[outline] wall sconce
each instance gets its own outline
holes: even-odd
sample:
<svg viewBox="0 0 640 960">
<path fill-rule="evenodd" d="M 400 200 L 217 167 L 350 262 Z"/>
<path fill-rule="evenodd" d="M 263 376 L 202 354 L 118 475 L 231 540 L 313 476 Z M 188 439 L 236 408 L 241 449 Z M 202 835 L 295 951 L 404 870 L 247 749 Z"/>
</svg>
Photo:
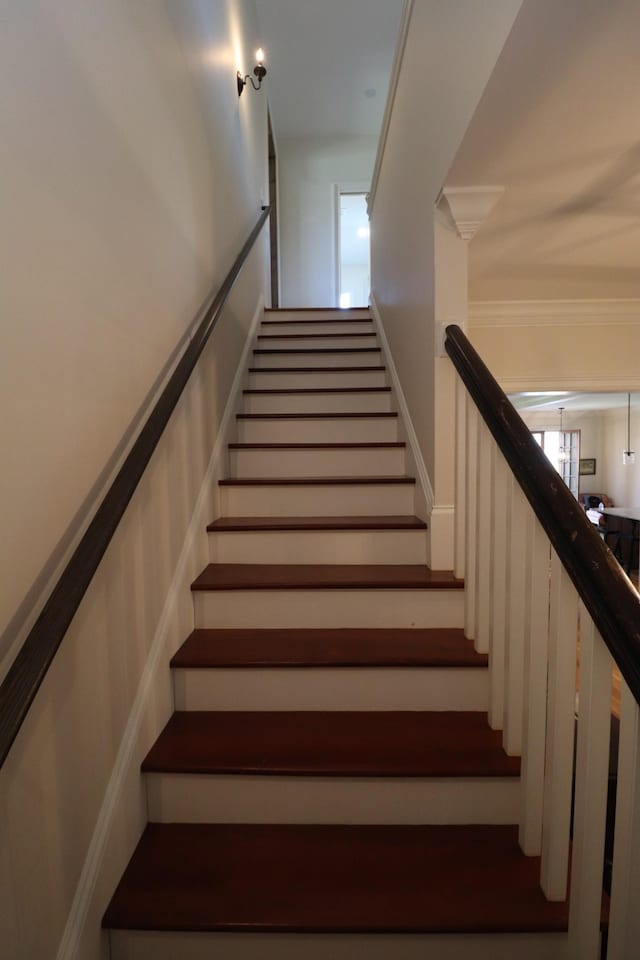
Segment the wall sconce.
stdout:
<svg viewBox="0 0 640 960">
<path fill-rule="evenodd" d="M 241 96 L 244 88 L 249 80 L 253 88 L 257 91 L 261 88 L 262 79 L 266 76 L 267 71 L 264 65 L 264 50 L 260 47 L 256 52 L 256 64 L 253 70 L 253 73 L 257 79 L 257 84 L 251 75 L 247 74 L 244 78 L 238 70 L 237 77 L 237 81 L 238 95 Z"/>
<path fill-rule="evenodd" d="M 630 393 L 628 393 L 627 427 L 627 443 L 626 448 L 623 452 L 623 466 L 635 464 L 636 460 L 636 456 L 635 451 L 632 450 L 630 444 Z"/>
</svg>

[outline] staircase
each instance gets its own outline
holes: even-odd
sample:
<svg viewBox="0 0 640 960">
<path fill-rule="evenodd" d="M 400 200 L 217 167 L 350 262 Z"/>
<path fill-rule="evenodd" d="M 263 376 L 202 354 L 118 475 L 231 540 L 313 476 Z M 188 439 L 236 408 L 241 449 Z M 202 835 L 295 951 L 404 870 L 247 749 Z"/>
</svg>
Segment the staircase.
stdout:
<svg viewBox="0 0 640 960">
<path fill-rule="evenodd" d="M 450 573 L 426 567 L 427 525 L 415 515 L 415 479 L 407 474 L 405 442 L 373 322 L 367 310 L 267 311 L 258 336 L 237 425 L 237 440 L 229 445 L 229 476 L 221 482 L 222 515 L 208 526 L 211 562 L 192 585 L 196 628 L 172 660 L 176 711 L 142 764 L 147 786 L 149 823 L 104 916 L 113 960 L 305 958 L 438 958 L 563 958 L 566 954 L 567 904 L 546 902 L 538 885 L 540 862 L 519 850 L 520 762 L 503 751 L 501 735 L 487 723 L 488 662 L 463 635 L 463 584 Z"/>
</svg>

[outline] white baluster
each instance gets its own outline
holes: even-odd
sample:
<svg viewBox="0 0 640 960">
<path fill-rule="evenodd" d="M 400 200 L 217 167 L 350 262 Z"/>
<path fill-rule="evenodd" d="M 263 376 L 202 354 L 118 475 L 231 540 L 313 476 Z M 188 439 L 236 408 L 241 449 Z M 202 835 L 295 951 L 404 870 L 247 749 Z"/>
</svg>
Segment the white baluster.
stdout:
<svg viewBox="0 0 640 960">
<path fill-rule="evenodd" d="M 462 580 L 465 576 L 465 527 L 466 505 L 465 488 L 466 452 L 465 447 L 466 425 L 466 407 L 468 400 L 466 389 L 461 379 L 457 377 L 456 384 L 456 449 L 455 472 L 455 530 L 454 553 L 454 575 Z"/>
<path fill-rule="evenodd" d="M 477 483 L 478 421 L 478 413 L 475 405 L 470 398 L 466 406 L 466 474 L 465 495 L 466 499 L 465 570 L 465 607 L 464 626 L 466 637 L 476 640 L 476 561 L 477 541 L 476 537 Z"/>
<path fill-rule="evenodd" d="M 527 604 L 525 612 L 525 671 L 522 766 L 521 770 L 522 792 L 522 807 L 519 834 L 520 847 L 527 856 L 539 856 L 542 848 L 543 796 L 546 728 L 549 613 L 549 589 L 550 543 L 541 525 L 530 508 L 527 512 Z"/>
<path fill-rule="evenodd" d="M 541 885 L 547 899 L 554 901 L 565 900 L 567 891 L 567 885 L 574 741 L 577 614 L 577 594 L 556 553 L 551 550 L 551 565 L 550 629 L 547 718 L 547 746 L 545 768 Z"/>
<path fill-rule="evenodd" d="M 622 685 L 615 834 L 613 856 L 613 868 L 607 960 L 636 960 L 640 953 L 640 907 L 638 901 L 638 892 L 640 888 L 640 708 L 624 680 Z"/>
<path fill-rule="evenodd" d="M 510 524 L 508 610 L 506 640 L 506 688 L 504 742 L 504 750 L 511 756 L 520 755 L 522 750 L 524 666 L 524 642 L 526 595 L 526 518 L 528 507 L 525 497 L 516 481 L 512 477 L 511 518 Z"/>
<path fill-rule="evenodd" d="M 490 430 L 480 421 L 478 433 L 478 493 L 476 507 L 476 631 L 476 650 L 486 654 L 489 650 L 491 625 L 490 621 L 491 607 L 491 567 L 489 562 L 491 529 L 492 450 L 493 442 Z"/>
<path fill-rule="evenodd" d="M 610 740 L 612 665 L 611 658 L 586 609 L 580 605 L 580 662 L 578 720 L 569 928 L 570 956 L 576 960 L 597 960 L 600 956 L 600 924 Z"/>
<path fill-rule="evenodd" d="M 492 456 L 492 495 L 491 516 L 492 526 L 490 558 L 491 570 L 491 630 L 489 663 L 490 673 L 490 689 L 489 722 L 492 729 L 502 729 L 504 724 L 505 680 L 505 651 L 508 569 L 508 545 L 510 502 L 510 473 L 506 462 L 497 445 L 493 443 Z"/>
</svg>

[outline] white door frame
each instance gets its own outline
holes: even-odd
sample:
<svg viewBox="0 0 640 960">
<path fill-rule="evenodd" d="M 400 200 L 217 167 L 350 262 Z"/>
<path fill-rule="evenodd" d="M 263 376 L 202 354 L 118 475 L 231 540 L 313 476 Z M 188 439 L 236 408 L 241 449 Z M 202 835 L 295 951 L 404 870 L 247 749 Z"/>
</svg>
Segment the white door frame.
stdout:
<svg viewBox="0 0 640 960">
<path fill-rule="evenodd" d="M 340 196 L 343 194 L 361 194 L 368 195 L 370 188 L 370 184 L 363 181 L 350 181 L 344 182 L 334 183 L 334 229 L 335 243 L 334 247 L 335 251 L 335 303 L 336 307 L 340 307 L 341 275 L 341 253 L 340 230 L 341 213 L 340 208 Z"/>
</svg>

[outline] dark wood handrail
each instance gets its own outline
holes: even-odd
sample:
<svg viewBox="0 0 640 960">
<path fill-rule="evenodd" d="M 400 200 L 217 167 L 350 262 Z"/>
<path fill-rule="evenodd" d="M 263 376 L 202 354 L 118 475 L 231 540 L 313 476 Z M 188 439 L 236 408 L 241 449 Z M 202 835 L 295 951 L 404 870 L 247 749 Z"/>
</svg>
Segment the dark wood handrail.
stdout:
<svg viewBox="0 0 640 960">
<path fill-rule="evenodd" d="M 124 462 L 43 608 L 0 687 L 0 767 L 4 761 L 17 735 L 38 690 L 153 453 L 224 307 L 237 278 L 270 212 L 270 207 L 266 206 L 219 289 L 211 294 L 200 323 L 143 426 Z"/>
<path fill-rule="evenodd" d="M 558 474 L 460 327 L 452 325 L 446 327 L 445 348 L 468 391 L 557 553 L 636 700 L 640 704 L 640 598 L 576 500 Z"/>
</svg>

